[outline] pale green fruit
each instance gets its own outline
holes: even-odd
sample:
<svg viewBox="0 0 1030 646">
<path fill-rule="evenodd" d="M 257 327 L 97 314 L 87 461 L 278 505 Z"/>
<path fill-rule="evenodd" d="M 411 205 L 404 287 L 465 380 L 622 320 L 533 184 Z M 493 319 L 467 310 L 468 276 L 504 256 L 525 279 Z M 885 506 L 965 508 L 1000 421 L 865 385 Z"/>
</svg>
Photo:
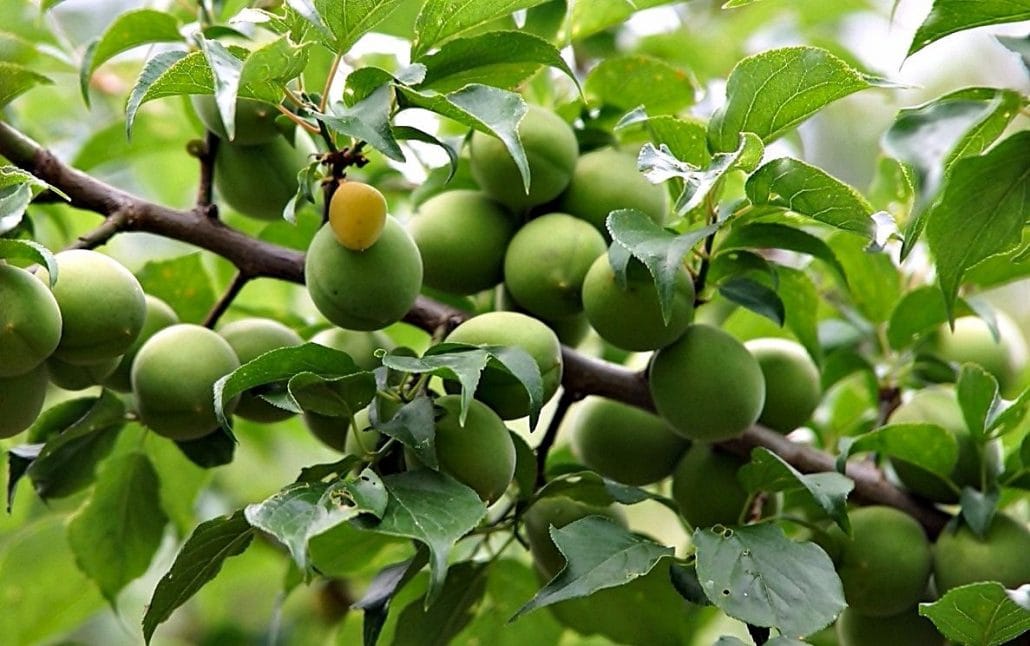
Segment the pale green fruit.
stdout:
<svg viewBox="0 0 1030 646">
<path fill-rule="evenodd" d="M 41 364 L 23 374 L 10 377 L 0 377 L 0 439 L 12 437 L 32 425 L 41 412 L 48 386 L 47 370 L 45 364 Z"/>
<path fill-rule="evenodd" d="M 34 369 L 55 351 L 60 341 L 62 322 L 59 306 L 49 288 L 27 271 L 7 264 L 0 259 L 0 378 L 24 374 Z"/>
<path fill-rule="evenodd" d="M 634 209 L 642 212 L 655 222 L 661 224 L 665 220 L 667 200 L 664 185 L 651 185 L 637 169 L 634 155 L 604 147 L 581 156 L 576 164 L 570 183 L 558 201 L 558 210 L 574 215 L 591 223 L 607 237 L 606 220 L 611 210 Z"/>
<path fill-rule="evenodd" d="M 1017 325 L 1006 315 L 1000 311 L 995 313 L 999 336 L 996 342 L 983 319 L 973 316 L 955 318 L 953 332 L 944 327 L 940 331 L 935 341 L 936 352 L 944 359 L 960 364 L 969 362 L 978 364 L 997 379 L 1002 393 L 1008 393 L 1016 384 L 1017 380 L 1028 361 L 1027 343 Z"/>
<path fill-rule="evenodd" d="M 228 342 L 236 354 L 241 365 L 247 363 L 272 350 L 303 344 L 303 339 L 294 331 L 276 320 L 256 318 L 240 320 L 226 325 L 219 330 L 219 334 Z M 260 422 L 272 422 L 288 419 L 293 413 L 273 405 L 259 398 L 256 393 L 246 392 L 241 396 L 239 404 L 236 409 L 236 414 L 242 418 Z"/>
<path fill-rule="evenodd" d="M 574 316 L 583 311 L 582 286 L 587 273 L 596 258 L 606 253 L 605 239 L 591 226 L 582 220 L 566 214 L 552 213 L 533 219 L 519 230 L 509 244 L 504 259 L 504 274 L 505 286 L 517 303 L 536 316 L 551 320 Z"/>
<path fill-rule="evenodd" d="M 352 358 L 357 366 L 363 370 L 373 370 L 380 366 L 380 361 L 374 354 L 376 350 L 381 349 L 391 350 L 394 346 L 392 339 L 380 332 L 361 332 L 336 328 L 329 328 L 318 333 L 309 340 L 311 342 L 346 353 Z"/>
<path fill-rule="evenodd" d="M 373 430 L 369 430 L 370 426 L 368 407 L 355 413 L 354 419 L 357 430 L 361 437 L 360 444 L 348 417 L 333 417 L 307 411 L 303 415 L 304 422 L 312 434 L 327 446 L 342 453 L 350 455 L 361 455 L 376 448 L 381 437 L 380 432 Z"/>
<path fill-rule="evenodd" d="M 964 525 L 957 530 L 947 529 L 939 536 L 933 550 L 933 567 L 937 591 L 941 595 L 956 587 L 982 581 L 998 581 L 1008 589 L 1014 589 L 1030 582 L 1030 529 L 1023 523 L 1004 513 L 997 513 L 983 540 L 978 538 L 969 527 Z"/>
<path fill-rule="evenodd" d="M 143 327 L 139 335 L 122 357 L 116 368 L 103 382 L 106 387 L 122 392 L 131 392 L 131 367 L 137 353 L 144 343 L 159 330 L 179 322 L 178 316 L 172 308 L 162 300 L 150 295 L 146 295 L 146 312 Z"/>
<path fill-rule="evenodd" d="M 899 614 L 886 617 L 872 617 L 863 615 L 850 608 L 846 608 L 837 619 L 836 630 L 840 646 L 942 646 L 945 642 L 943 637 L 936 629 L 930 620 L 919 615 L 917 608 L 913 607 Z"/>
<path fill-rule="evenodd" d="M 470 169 L 475 180 L 487 193 L 517 212 L 554 199 L 568 185 L 578 158 L 578 146 L 574 131 L 561 117 L 539 106 L 530 105 L 517 130 L 526 156 L 530 173 L 530 187 L 527 195 L 519 170 L 504 144 L 493 136 L 477 131 L 473 134 L 470 144 Z"/>
<path fill-rule="evenodd" d="M 160 330 L 145 343 L 138 353 L 132 369 L 131 378 L 141 422 L 156 433 L 174 440 L 192 440 L 208 434 L 219 427 L 214 408 L 213 383 L 241 366 L 230 344 L 212 330 L 193 324 L 177 324 Z M 226 413 L 230 414 L 237 404 L 233 401 L 226 405 Z"/>
<path fill-rule="evenodd" d="M 214 176 L 215 186 L 222 200 L 234 210 L 243 215 L 263 220 L 277 220 L 282 218 L 283 210 L 289 200 L 294 199 L 298 186 L 297 173 L 310 162 L 315 149 L 309 137 L 301 131 L 297 133 L 294 146 L 281 135 L 265 143 L 254 145 L 245 145 L 223 141 L 217 151 Z"/>
<path fill-rule="evenodd" d="M 451 294 L 468 295 L 493 287 L 502 280 L 505 250 L 516 231 L 516 220 L 503 206 L 482 192 L 469 190 L 455 190 L 441 193 L 423 202 L 408 226 L 411 235 L 419 250 L 423 263 L 425 285 Z"/>
<path fill-rule="evenodd" d="M 49 376 L 52 383 L 60 388 L 71 391 L 77 391 L 101 384 L 112 374 L 121 360 L 120 356 L 104 360 L 94 364 L 71 364 L 52 356 L 46 362 Z"/>
<path fill-rule="evenodd" d="M 650 390 L 657 410 L 676 430 L 689 439 L 712 442 L 728 439 L 739 435 L 757 421 L 765 400 L 765 382 L 757 361 L 740 342 L 719 329 L 703 325 L 691 325 L 680 339 L 656 352 L 649 373 Z"/>
<path fill-rule="evenodd" d="M 737 472 L 746 462 L 739 457 L 714 449 L 708 444 L 696 442 L 687 451 L 674 469 L 672 483 L 672 497 L 677 503 L 681 514 L 691 526 L 698 528 L 709 527 L 719 524 L 728 526 L 737 525 L 749 497 L 747 491 L 737 479 Z"/>
<path fill-rule="evenodd" d="M 790 340 L 778 338 L 762 338 L 746 341 L 745 346 L 758 362 L 763 374 L 766 392 L 764 405 L 758 423 L 781 433 L 789 433 L 806 422 L 819 404 L 822 395 L 819 370 L 801 345 Z"/>
<path fill-rule="evenodd" d="M 323 226 L 315 236 L 308 250 L 305 263 L 305 276 L 308 291 L 314 304 L 329 321 L 340 327 L 353 330 L 368 331 L 381 329 L 401 319 L 415 302 L 421 289 L 423 272 L 418 248 L 403 227 L 393 217 L 388 217 L 385 229 L 376 244 L 364 251 L 354 251 L 339 245 L 329 225 Z"/>
</svg>

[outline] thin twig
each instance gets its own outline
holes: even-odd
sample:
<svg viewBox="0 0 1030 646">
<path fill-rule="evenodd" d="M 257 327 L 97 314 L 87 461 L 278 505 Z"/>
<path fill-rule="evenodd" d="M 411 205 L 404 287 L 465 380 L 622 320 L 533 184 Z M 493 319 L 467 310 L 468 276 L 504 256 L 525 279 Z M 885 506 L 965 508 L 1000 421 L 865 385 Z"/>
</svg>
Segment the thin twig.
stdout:
<svg viewBox="0 0 1030 646">
<path fill-rule="evenodd" d="M 563 387 L 562 393 L 544 435 L 536 449 L 536 460 L 537 470 L 535 488 L 540 489 L 545 483 L 545 474 L 547 457 L 556 440 L 559 429 L 571 405 L 584 397 L 577 392 Z"/>
<path fill-rule="evenodd" d="M 127 217 L 124 211 L 119 211 L 106 218 L 103 223 L 91 231 L 78 237 L 75 242 L 68 245 L 65 249 L 94 249 L 104 244 L 125 227 Z"/>
<path fill-rule="evenodd" d="M 220 143 L 218 136 L 208 130 L 202 146 L 188 147 L 189 153 L 198 159 L 200 169 L 196 200 L 195 199 L 196 208 L 210 217 L 218 213 L 212 214 L 215 167 L 215 161 Z"/>
<path fill-rule="evenodd" d="M 204 327 L 213 329 L 222 315 L 224 314 L 245 285 L 252 279 L 241 271 L 237 271 L 232 280 L 225 291 L 206 316 L 203 323 Z"/>
</svg>

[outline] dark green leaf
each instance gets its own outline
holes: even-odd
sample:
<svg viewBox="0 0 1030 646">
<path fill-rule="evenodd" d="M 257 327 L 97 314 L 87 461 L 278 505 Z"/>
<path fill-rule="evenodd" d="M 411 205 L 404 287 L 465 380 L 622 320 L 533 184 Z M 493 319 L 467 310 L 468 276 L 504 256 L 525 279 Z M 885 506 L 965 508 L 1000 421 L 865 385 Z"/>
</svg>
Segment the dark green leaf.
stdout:
<svg viewBox="0 0 1030 646">
<path fill-rule="evenodd" d="M 514 346 L 484 346 L 483 350 L 489 354 L 492 360 L 491 365 L 499 364 L 502 368 L 516 378 L 526 390 L 529 401 L 529 427 L 531 431 L 536 427 L 543 404 L 543 383 L 538 364 L 524 349 Z"/>
<path fill-rule="evenodd" d="M 715 113 L 709 125 L 709 141 L 715 151 L 729 151 L 737 146 L 739 135 L 744 132 L 756 133 L 766 144 L 775 139 L 831 102 L 863 89 L 885 84 L 882 80 L 866 75 L 826 50 L 805 46 L 796 46 L 765 51 L 742 60 L 731 72 L 727 82 L 727 104 Z"/>
<path fill-rule="evenodd" d="M 1023 3 L 1006 0 L 935 0 L 930 13 L 921 25 L 914 36 L 908 52 L 908 57 L 933 42 L 953 33 L 982 26 L 1030 20 L 1030 9 Z"/>
<path fill-rule="evenodd" d="M 823 261 L 841 277 L 845 277 L 844 268 L 837 259 L 832 249 L 820 238 L 795 227 L 777 223 L 751 222 L 733 227 L 727 236 L 720 241 L 719 247 L 720 251 L 736 248 L 767 249 L 783 249 L 809 255 Z"/>
<path fill-rule="evenodd" d="M 50 286 L 54 286 L 59 278 L 59 272 L 57 264 L 51 251 L 42 245 L 30 240 L 0 238 L 0 259 L 14 259 L 27 260 L 43 266 L 47 270 Z"/>
<path fill-rule="evenodd" d="M 0 61 L 0 108 L 4 107 L 19 95 L 38 85 L 53 83 L 49 78 L 20 65 L 8 62 Z"/>
<path fill-rule="evenodd" d="M 674 563 L 670 567 L 670 578 L 674 587 L 681 596 L 688 601 L 696 605 L 702 606 L 711 605 L 703 590 L 697 577 L 696 569 L 693 564 L 686 566 Z"/>
<path fill-rule="evenodd" d="M 841 583 L 827 554 L 813 543 L 796 543 L 787 538 L 779 527 L 771 524 L 760 524 L 730 529 L 718 527 L 695 530 L 693 538 L 697 556 L 696 566 L 699 581 L 711 602 L 732 617 L 753 625 L 775 627 L 786 636 L 800 637 L 816 632 L 832 622 L 846 605 Z"/>
<path fill-rule="evenodd" d="M 776 269 L 778 278 L 777 293 L 784 306 L 786 321 L 786 325 L 805 348 L 814 361 L 819 365 L 822 360 L 822 348 L 818 335 L 818 324 L 820 297 L 815 284 L 805 271 L 779 265 Z"/>
<path fill-rule="evenodd" d="M 369 404 L 376 393 L 375 377 L 369 372 L 358 372 L 340 377 L 324 377 L 311 372 L 301 372 L 290 378 L 287 387 L 289 410 L 295 402 L 298 409 L 292 412 L 311 411 L 321 415 L 340 417 L 350 417 Z"/>
<path fill-rule="evenodd" d="M 928 242 L 937 264 L 938 278 L 950 313 L 953 308 L 955 299 L 964 274 L 971 267 L 992 255 L 1004 252 L 1019 244 L 1030 201 L 1030 131 L 1024 130 L 1008 138 L 982 156 L 965 158 L 958 161 L 944 183 L 942 194 L 927 215 L 926 233 Z"/>
<path fill-rule="evenodd" d="M 511 558 L 502 558 L 493 562 L 489 567 L 486 597 L 478 604 L 475 615 L 469 625 L 453 640 L 454 644 L 480 644 L 492 646 L 558 646 L 564 628 L 548 613 L 536 613 L 520 618 L 517 630 L 498 619 L 512 616 L 527 598 L 531 597 L 539 587 L 539 580 L 532 566 Z"/>
<path fill-rule="evenodd" d="M 574 74 L 555 47 L 546 40 L 522 31 L 492 31 L 484 34 L 452 40 L 441 47 L 439 51 L 420 60 L 426 69 L 422 87 L 446 93 L 473 83 L 495 86 L 506 89 L 513 89 L 544 65 L 556 68 L 577 82 Z"/>
<path fill-rule="evenodd" d="M 360 38 L 390 16 L 404 0 L 314 0 L 314 6 L 324 25 L 333 35 L 332 43 L 336 52 L 341 55 L 345 54 Z"/>
<path fill-rule="evenodd" d="M 199 323 L 204 319 L 217 299 L 209 274 L 202 261 L 200 253 L 193 253 L 168 260 L 147 262 L 137 276 L 145 292 L 162 300 L 174 309 L 180 320 L 185 323 Z"/>
<path fill-rule="evenodd" d="M 409 126 L 392 126 L 392 133 L 395 139 L 400 140 L 413 140 L 434 145 L 440 148 L 447 154 L 449 162 L 449 169 L 444 180 L 444 184 L 449 183 L 457 171 L 459 166 L 459 157 L 457 151 L 450 145 L 430 134 L 416 128 Z"/>
<path fill-rule="evenodd" d="M 562 601 L 587 596 L 597 591 L 622 585 L 648 573 L 664 557 L 672 555 L 673 549 L 634 534 L 609 519 L 598 516 L 586 516 L 559 529 L 552 526 L 550 530 L 551 538 L 566 560 L 565 567 L 511 618 L 512 622 L 524 613 Z"/>
<path fill-rule="evenodd" d="M 820 473 L 804 475 L 774 453 L 763 447 L 758 447 L 751 451 L 751 461 L 740 469 L 737 475 L 738 479 L 752 495 L 758 492 L 799 491 L 806 492 L 809 498 L 846 533 L 850 533 L 850 525 L 847 513 L 847 496 L 854 488 L 854 481 L 838 473 Z"/>
<path fill-rule="evenodd" d="M 394 438 L 415 452 L 420 462 L 432 469 L 437 470 L 439 466 L 435 450 L 435 411 L 431 400 L 427 397 L 419 397 L 400 408 L 390 420 L 374 425 L 377 431 Z"/>
<path fill-rule="evenodd" d="M 8 450 L 8 473 L 6 503 L 7 514 L 11 514 L 17 485 L 21 478 L 25 476 L 28 468 L 38 456 L 44 444 L 28 444 L 13 447 Z"/>
<path fill-rule="evenodd" d="M 422 549 L 411 559 L 385 567 L 373 579 L 362 598 L 353 604 L 353 609 L 364 610 L 364 621 L 363 632 L 365 646 L 374 646 L 385 622 L 390 602 L 396 593 L 426 565 L 426 550 Z"/>
<path fill-rule="evenodd" d="M 247 521 L 241 509 L 230 516 L 223 516 L 201 523 L 192 533 L 183 546 L 170 569 L 157 584 L 143 620 L 143 633 L 148 644 L 157 626 L 169 618 L 174 611 L 217 575 L 226 559 L 244 552 L 254 537 L 255 531 Z"/>
<path fill-rule="evenodd" d="M 414 61 L 420 59 L 429 49 L 479 26 L 510 14 L 515 11 L 532 7 L 541 4 L 547 0 L 480 0 L 476 2 L 469 2 L 465 0 L 438 0 L 424 4 L 415 22 L 411 56 Z"/>
<path fill-rule="evenodd" d="M 383 534 L 416 539 L 429 548 L 431 579 L 425 605 L 430 606 L 442 590 L 448 568 L 447 557 L 455 542 L 476 526 L 486 513 L 486 506 L 472 489 L 441 473 L 426 469 L 412 471 L 384 477 L 383 481 L 391 497 L 380 522 L 374 522 L 362 516 L 355 520 L 370 530 Z"/>
<path fill-rule="evenodd" d="M 215 431 L 202 437 L 191 440 L 178 440 L 174 442 L 176 446 L 186 458 L 195 464 L 203 468 L 208 469 L 228 464 L 233 461 L 236 443 L 230 435 L 219 431 Z"/>
<path fill-rule="evenodd" d="M 863 452 L 874 452 L 900 459 L 945 478 L 949 478 L 958 458 L 958 446 L 953 434 L 941 427 L 934 424 L 922 423 L 917 424 L 899 423 L 886 425 L 873 431 L 863 434 L 852 441 L 841 441 L 841 453 L 838 459 L 838 471 L 842 470 L 844 462 L 850 456 Z"/>
<path fill-rule="evenodd" d="M 930 619 L 941 633 L 947 638 L 961 644 L 975 644 L 979 646 L 994 646 L 1014 640 L 1030 629 L 1030 612 L 1025 592 L 1007 590 L 998 582 L 981 582 L 958 587 L 949 591 L 937 602 L 919 604 L 919 614 Z"/>
<path fill-rule="evenodd" d="M 993 490 L 986 492 L 981 492 L 970 487 L 963 487 L 960 496 L 960 506 L 963 522 L 968 525 L 975 535 L 984 540 L 997 511 L 999 499 L 999 494 L 997 490 Z"/>
<path fill-rule="evenodd" d="M 773 321 L 778 326 L 783 326 L 785 321 L 785 311 L 783 303 L 775 290 L 757 281 L 743 277 L 733 277 L 719 284 L 719 292 L 723 297 Z"/>
<path fill-rule="evenodd" d="M 80 569 L 96 583 L 109 603 L 114 604 L 117 594 L 124 586 L 144 573 L 161 543 L 164 528 L 168 520 L 160 504 L 158 475 L 147 457 L 141 453 L 134 452 L 114 457 L 105 462 L 97 477 L 97 483 L 88 502 L 71 519 L 68 526 L 68 540 Z"/>
<path fill-rule="evenodd" d="M 589 104 L 600 106 L 610 106 L 624 112 L 642 105 L 648 113 L 656 115 L 677 113 L 694 103 L 697 87 L 689 74 L 663 60 L 641 55 L 623 55 L 604 59 L 587 74 L 584 84 L 584 93 Z"/>
<path fill-rule="evenodd" d="M 979 440 L 985 436 L 988 420 L 999 403 L 998 384 L 994 376 L 976 364 L 968 363 L 962 365 L 956 385 L 956 393 L 966 426 L 973 437 Z"/>
<path fill-rule="evenodd" d="M 393 160 L 403 163 L 405 156 L 394 137 L 390 124 L 390 113 L 394 90 L 388 85 L 382 85 L 366 97 L 349 106 L 339 103 L 333 106 L 332 113 L 320 117 L 330 129 L 366 142 Z"/>
<path fill-rule="evenodd" d="M 468 408 L 478 385 L 481 373 L 490 361 L 490 357 L 486 350 L 461 347 L 454 349 L 454 345 L 442 344 L 433 348 L 437 353 L 420 358 L 397 354 L 389 354 L 382 357 L 383 365 L 392 370 L 415 374 L 426 373 L 458 381 L 462 386 L 460 423 L 464 424 Z"/>
<path fill-rule="evenodd" d="M 551 478 L 547 484 L 536 493 L 536 499 L 560 496 L 574 499 L 595 507 L 606 507 L 616 503 L 624 505 L 633 505 L 650 499 L 678 513 L 676 503 L 660 495 L 641 488 L 623 484 L 603 477 L 593 471 L 577 470 Z"/>
<path fill-rule="evenodd" d="M 455 565 L 450 570 L 443 588 L 434 604 L 428 610 L 418 598 L 406 606 L 401 612 L 392 644 L 396 646 L 447 646 L 477 614 L 479 604 L 485 595 L 490 565 L 466 561 Z"/>
</svg>

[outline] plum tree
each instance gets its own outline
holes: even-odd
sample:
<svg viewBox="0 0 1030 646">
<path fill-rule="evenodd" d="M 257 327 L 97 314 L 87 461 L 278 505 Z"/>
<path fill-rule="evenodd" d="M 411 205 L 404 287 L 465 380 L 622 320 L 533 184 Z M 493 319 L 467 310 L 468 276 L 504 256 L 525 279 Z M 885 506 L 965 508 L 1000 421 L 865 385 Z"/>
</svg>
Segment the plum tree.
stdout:
<svg viewBox="0 0 1030 646">
<path fill-rule="evenodd" d="M 284 206 L 294 197 L 298 187 L 297 173 L 310 161 L 309 156 L 316 151 L 313 142 L 304 132 L 297 132 L 293 144 L 281 135 L 265 143 L 250 145 L 224 142 L 220 145 L 215 163 L 215 186 L 222 200 L 240 214 L 263 220 L 281 219 Z"/>
<path fill-rule="evenodd" d="M 69 363 L 84 364 L 95 363 L 119 356 L 126 352 L 141 332 L 146 314 L 146 305 L 144 293 L 137 279 L 120 264 L 108 256 L 90 250 L 67 250 L 54 255 L 58 265 L 58 281 L 52 292 L 61 311 L 62 328 L 61 339 L 53 356 Z M 49 280 L 46 271 L 42 269 L 36 276 L 42 280 Z"/>
<path fill-rule="evenodd" d="M 533 219 L 516 233 L 508 246 L 504 259 L 504 284 L 517 303 L 533 314 L 547 320 L 556 320 L 573 316 L 583 311 L 582 285 L 588 271 L 596 258 L 605 254 L 606 245 L 602 236 L 588 223 L 567 214 L 551 213 Z"/>
<path fill-rule="evenodd" d="M 276 123 L 276 119 L 280 113 L 275 105 L 259 100 L 242 97 L 237 99 L 235 110 L 235 137 L 230 141 L 238 145 L 256 145 L 268 143 L 280 135 L 280 131 Z M 214 94 L 191 95 L 191 103 L 196 114 L 207 129 L 227 142 L 229 138 L 216 104 Z"/>
<path fill-rule="evenodd" d="M 693 283 L 686 271 L 681 269 L 677 274 L 670 318 L 667 325 L 663 317 L 655 284 L 646 267 L 634 258 L 627 267 L 625 288 L 619 285 L 607 254 L 602 254 L 593 262 L 583 282 L 582 299 L 586 315 L 591 325 L 603 339 L 621 349 L 633 351 L 654 350 L 670 344 L 681 336 L 690 324 L 693 316 L 695 295 Z"/>
<path fill-rule="evenodd" d="M 503 279 L 503 255 L 516 229 L 515 218 L 500 204 L 481 191 L 455 190 L 438 194 L 422 203 L 408 226 L 412 237 L 419 249 L 424 267 L 424 285 L 446 292 L 461 295 L 471 294 L 493 287 Z"/>
<path fill-rule="evenodd" d="M 757 421 L 765 400 L 765 383 L 758 362 L 739 341 L 720 329 L 705 325 L 695 324 L 690 326 L 680 339 L 656 352 L 649 371 L 650 390 L 658 413 L 680 433 L 689 439 L 711 442 L 735 437 Z"/>
<path fill-rule="evenodd" d="M 218 426 L 212 394 L 213 385 L 217 380 L 238 368 L 240 364 L 235 352 L 228 342 L 212 330 L 194 324 L 176 324 L 160 330 L 149 339 L 138 352 L 131 371 L 131 381 L 141 421 L 157 434 L 176 440 L 196 439 L 214 431 Z M 227 407 L 227 411 L 234 409 L 238 400 L 233 400 Z"/>
<path fill-rule="evenodd" d="M 421 288 L 423 272 L 418 248 L 403 227 L 394 218 L 388 218 L 381 238 L 375 245 L 362 252 L 353 251 L 340 245 L 328 224 L 322 227 L 311 242 L 305 262 L 306 286 L 314 304 L 329 321 L 343 328 L 362 331 L 378 330 L 401 319 L 413 305 Z"/>
<path fill-rule="evenodd" d="M 822 392 L 819 370 L 801 345 L 790 340 L 778 338 L 759 338 L 745 342 L 745 346 L 757 360 L 764 378 L 766 393 L 765 402 L 758 420 L 760 424 L 783 433 L 788 433 L 807 421 L 820 402 Z"/>
<path fill-rule="evenodd" d="M 589 397 L 580 405 L 578 413 L 570 425 L 569 432 L 574 454 L 587 466 L 606 477 L 629 485 L 647 485 L 670 475 L 690 443 L 675 433 L 664 420 L 644 410 L 605 398 Z"/>
<path fill-rule="evenodd" d="M 221 327 L 218 332 L 229 344 L 235 352 L 240 364 L 245 364 L 270 351 L 303 343 L 303 339 L 292 329 L 275 320 L 262 318 L 238 320 Z M 245 392 L 241 396 L 235 413 L 245 419 L 262 422 L 280 421 L 291 417 L 293 413 L 261 399 L 256 392 Z"/>
<path fill-rule="evenodd" d="M 48 374 L 45 364 L 40 364 L 25 373 L 9 377 L 0 377 L 0 439 L 12 437 L 30 427 L 38 417 L 43 407 L 48 385 Z"/>
<path fill-rule="evenodd" d="M 606 219 L 611 211 L 621 209 L 634 209 L 642 212 L 657 223 L 662 224 L 666 218 L 667 199 L 663 187 L 649 183 L 637 170 L 636 161 L 633 156 L 612 148 L 603 148 L 582 155 L 576 163 L 569 185 L 557 201 L 558 210 L 586 220 L 592 224 L 607 237 Z"/>
<path fill-rule="evenodd" d="M 931 548 L 922 527 L 910 516 L 895 508 L 875 505 L 849 511 L 853 536 L 848 537 L 835 525 L 828 530 L 836 548 L 835 565 L 841 580 L 848 605 L 857 612 L 874 617 L 890 617 L 910 609 L 920 600 L 926 589 L 932 566 Z"/>
<path fill-rule="evenodd" d="M 363 251 L 373 245 L 381 236 L 386 222 L 387 212 L 386 199 L 378 189 L 366 183 L 355 181 L 340 181 L 331 197 L 328 211 L 329 223 L 339 243 L 350 250 Z"/>
<path fill-rule="evenodd" d="M 954 322 L 954 332 L 945 327 L 940 330 L 932 346 L 942 358 L 959 364 L 969 362 L 978 364 L 998 380 L 1000 390 L 1004 393 L 1010 392 L 1028 361 L 1027 344 L 1019 328 L 1011 318 L 1002 312 L 996 312 L 995 316 L 998 332 L 998 340 L 994 338 L 987 323 L 978 317 L 970 316 L 956 318 Z"/>
<path fill-rule="evenodd" d="M 535 361 L 540 371 L 543 384 L 543 401 L 548 401 L 555 393 L 561 381 L 562 365 L 561 346 L 555 333 L 540 321 L 520 313 L 510 312 L 489 312 L 469 319 L 457 327 L 446 337 L 445 341 L 478 345 L 497 345 L 518 347 L 527 352 Z M 515 419 L 529 414 L 529 397 L 521 383 L 508 373 L 489 367 L 483 373 L 475 396 L 488 405 L 503 419 Z"/>
<path fill-rule="evenodd" d="M 121 357 L 114 357 L 94 363 L 84 364 L 72 364 L 55 357 L 50 357 L 46 362 L 48 373 L 52 383 L 62 389 L 73 391 L 81 390 L 104 383 L 112 374 L 121 361 Z"/>
<path fill-rule="evenodd" d="M 711 445 L 696 441 L 684 454 L 672 473 L 672 496 L 679 508 L 680 513 L 693 527 L 708 527 L 720 524 L 728 526 L 737 524 L 749 498 L 747 490 L 737 480 L 737 472 L 746 462 L 737 456 L 713 449 Z"/>
<path fill-rule="evenodd" d="M 838 618 L 836 624 L 836 633 L 839 640 L 839 646 L 865 646 L 869 645 L 886 646 L 942 646 L 946 642 L 929 619 L 920 616 L 914 607 L 895 615 L 884 617 L 874 617 L 863 615 L 849 607 L 844 610 Z"/>
<path fill-rule="evenodd" d="M 158 331 L 179 322 L 178 314 L 165 302 L 151 295 L 145 295 L 146 309 L 143 326 L 137 338 L 124 353 L 114 371 L 104 379 L 103 384 L 107 387 L 122 392 L 131 392 L 131 367 L 136 355 L 145 341 Z"/>
<path fill-rule="evenodd" d="M 968 431 L 964 418 L 953 389 L 944 387 L 921 389 L 908 401 L 899 406 L 891 415 L 888 421 L 895 424 L 908 423 L 925 423 L 934 424 L 942 428 L 954 437 L 958 448 L 958 458 L 948 478 L 958 487 L 979 487 L 981 480 L 981 459 L 976 443 Z M 954 503 L 959 501 L 959 494 L 939 476 L 912 463 L 893 457 L 891 463 L 898 477 L 907 489 L 923 497 L 936 502 Z"/>
<path fill-rule="evenodd" d="M 379 349 L 391 350 L 394 345 L 391 338 L 380 332 L 362 332 L 337 328 L 330 328 L 317 333 L 309 341 L 330 348 L 344 352 L 350 356 L 358 367 L 364 370 L 372 370 L 380 365 L 379 360 L 374 356 L 374 352 Z"/>
<path fill-rule="evenodd" d="M 998 581 L 1007 588 L 1014 589 L 1030 582 L 1030 560 L 1026 559 L 1030 551 L 1030 531 L 1025 524 L 1004 513 L 997 513 L 983 538 L 978 538 L 968 526 L 946 529 L 938 538 L 933 549 L 933 571 L 937 592 L 942 595 L 953 588 L 980 581 Z"/>
<path fill-rule="evenodd" d="M 0 261 L 0 321 L 0 378 L 25 374 L 38 366 L 55 351 L 60 341 L 62 324 L 60 308 L 48 287 L 36 279 L 27 271 Z"/>
<path fill-rule="evenodd" d="M 531 105 L 519 124 L 518 133 L 525 152 L 530 174 L 530 187 L 527 195 L 519 170 L 507 149 L 499 139 L 479 131 L 472 135 L 470 146 L 470 166 L 473 177 L 483 190 L 516 212 L 521 212 L 530 207 L 547 202 L 558 196 L 569 183 L 578 157 L 578 144 L 573 130 L 561 117 L 542 107 Z"/>
</svg>

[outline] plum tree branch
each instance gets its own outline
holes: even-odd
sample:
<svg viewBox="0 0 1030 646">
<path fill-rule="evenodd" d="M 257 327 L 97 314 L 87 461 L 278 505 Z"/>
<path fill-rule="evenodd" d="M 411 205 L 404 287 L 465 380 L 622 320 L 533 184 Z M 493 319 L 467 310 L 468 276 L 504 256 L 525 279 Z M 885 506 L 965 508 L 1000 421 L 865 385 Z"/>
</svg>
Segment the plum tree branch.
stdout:
<svg viewBox="0 0 1030 646">
<path fill-rule="evenodd" d="M 72 206 L 110 217 L 120 214 L 122 221 L 116 230 L 145 231 L 189 243 L 222 256 L 234 264 L 240 273 L 251 278 L 265 277 L 304 283 L 304 254 L 252 238 L 194 210 L 177 210 L 147 201 L 71 168 L 10 125 L 0 121 L 0 154 L 16 165 L 65 192 L 71 199 Z M 646 378 L 643 373 L 587 356 L 565 347 L 563 388 L 581 395 L 593 394 L 617 400 L 649 410 L 654 409 Z M 880 470 L 868 463 L 852 463 L 847 466 L 847 475 L 855 481 L 854 499 L 865 504 L 882 504 L 899 508 L 917 519 L 932 537 L 939 533 L 949 517 L 928 503 L 917 500 L 888 482 Z M 755 447 L 766 447 L 804 473 L 833 471 L 834 459 L 831 455 L 792 441 L 777 433 L 755 425 L 737 439 L 722 443 L 722 448 L 747 456 Z M 463 320 L 467 315 L 446 305 L 420 296 L 404 320 L 412 325 L 431 331 L 450 322 Z"/>
</svg>

